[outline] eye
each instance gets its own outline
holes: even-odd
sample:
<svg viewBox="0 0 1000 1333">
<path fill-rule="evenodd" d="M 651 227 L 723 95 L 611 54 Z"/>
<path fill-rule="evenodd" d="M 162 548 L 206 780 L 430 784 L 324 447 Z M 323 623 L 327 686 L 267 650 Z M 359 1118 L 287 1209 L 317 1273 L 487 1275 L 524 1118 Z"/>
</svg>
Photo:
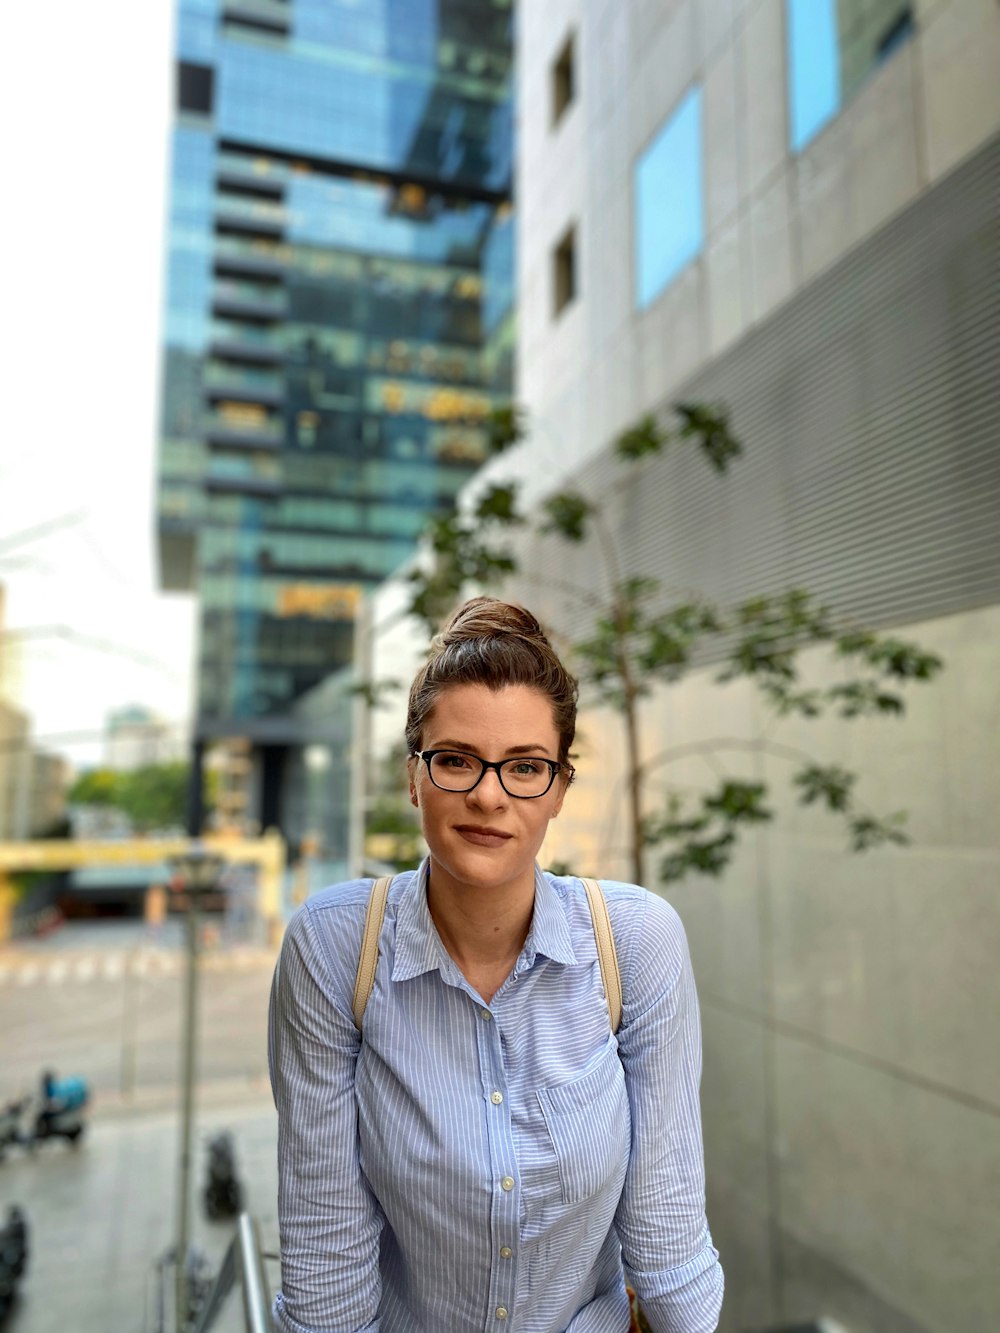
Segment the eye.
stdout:
<svg viewBox="0 0 1000 1333">
<path fill-rule="evenodd" d="M 472 766 L 468 757 L 459 753 L 453 752 L 446 752 L 435 756 L 435 762 L 442 767 L 458 770 L 463 770 Z"/>
<path fill-rule="evenodd" d="M 516 761 L 511 767 L 514 773 L 518 776 L 535 776 L 544 772 L 547 766 L 540 761 L 528 759 Z"/>
</svg>

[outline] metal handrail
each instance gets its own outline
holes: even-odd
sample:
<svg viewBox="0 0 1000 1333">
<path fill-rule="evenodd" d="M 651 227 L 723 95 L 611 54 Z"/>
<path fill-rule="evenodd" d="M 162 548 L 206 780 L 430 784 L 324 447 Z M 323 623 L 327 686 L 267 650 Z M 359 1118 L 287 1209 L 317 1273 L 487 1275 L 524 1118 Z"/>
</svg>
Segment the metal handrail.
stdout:
<svg viewBox="0 0 1000 1333">
<path fill-rule="evenodd" d="M 239 1215 L 237 1232 L 227 1250 L 211 1292 L 195 1326 L 195 1333 L 207 1333 L 213 1327 L 234 1284 L 239 1278 L 242 1288 L 246 1333 L 271 1333 L 273 1326 L 271 1321 L 270 1302 L 257 1221 L 245 1212 Z"/>
</svg>

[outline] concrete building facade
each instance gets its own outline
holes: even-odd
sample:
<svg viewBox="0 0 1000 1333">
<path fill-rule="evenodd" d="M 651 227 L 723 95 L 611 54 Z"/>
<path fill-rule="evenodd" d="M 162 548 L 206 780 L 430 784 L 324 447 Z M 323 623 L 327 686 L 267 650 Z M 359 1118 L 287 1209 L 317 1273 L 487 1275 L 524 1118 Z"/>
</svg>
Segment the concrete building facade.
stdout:
<svg viewBox="0 0 1000 1333">
<path fill-rule="evenodd" d="M 698 747 L 721 737 L 715 756 L 726 772 L 768 781 L 778 818 L 742 845 L 720 880 L 688 880 L 669 892 L 688 928 L 702 1000 L 709 1216 L 728 1276 L 723 1330 L 757 1330 L 824 1319 L 853 1333 L 981 1333 L 1000 1312 L 1000 1049 L 991 1030 L 1000 1001 L 1000 832 L 1000 454 L 997 433 L 1000 350 L 997 203 L 1000 178 L 1000 8 L 991 0 L 916 0 L 911 5 L 786 0 L 558 0 L 520 8 L 518 39 L 518 396 L 533 423 L 530 439 L 483 474 L 517 478 L 535 500 L 566 479 L 607 504 L 625 567 L 726 604 L 803 585 L 834 607 L 843 622 L 897 632 L 945 658 L 939 681 L 914 691 L 902 722 L 776 722 L 745 685 L 718 686 L 712 660 L 646 702 L 642 731 L 653 796 L 712 781 Z M 627 877 L 618 718 L 587 707 L 582 716 L 578 781 L 544 852 L 582 872 Z M 840 828 L 796 804 L 780 746 L 840 761 L 860 773 L 859 797 L 874 808 L 908 810 L 911 846 L 851 856 Z M 620 480 L 609 445 L 641 416 L 690 400 L 723 404 L 747 453 L 724 480 L 679 449 Z M 570 640 L 587 630 L 587 616 L 554 580 L 556 571 L 593 590 L 606 578 L 597 551 L 538 542 L 520 553 L 529 574 L 512 589 Z M 839 665 L 817 649 L 808 666 L 817 684 L 838 680 Z"/>
</svg>

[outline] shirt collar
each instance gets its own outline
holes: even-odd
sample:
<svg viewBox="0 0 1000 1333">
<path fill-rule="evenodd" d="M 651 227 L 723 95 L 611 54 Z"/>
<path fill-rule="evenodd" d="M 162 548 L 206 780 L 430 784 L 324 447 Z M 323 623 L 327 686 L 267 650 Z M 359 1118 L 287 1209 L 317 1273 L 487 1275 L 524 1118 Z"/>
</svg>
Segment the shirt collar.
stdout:
<svg viewBox="0 0 1000 1333">
<path fill-rule="evenodd" d="M 454 966 L 442 944 L 430 915 L 426 891 L 430 859 L 425 857 L 416 873 L 411 876 L 410 882 L 402 892 L 398 909 L 392 977 L 394 981 L 408 979 L 436 969 L 447 972 L 447 964 Z"/>
<path fill-rule="evenodd" d="M 430 860 L 426 857 L 402 893 L 399 902 L 392 974 L 393 981 L 406 980 L 437 968 L 447 979 L 456 973 L 456 966 L 444 948 L 430 915 L 426 894 Z M 532 923 L 521 955 L 526 967 L 532 966 L 538 953 L 558 963 L 574 964 L 578 961 L 573 947 L 568 923 L 559 898 L 545 874 L 536 864 L 535 869 L 535 899 Z"/>
<path fill-rule="evenodd" d="M 532 922 L 523 952 L 525 962 L 530 968 L 538 953 L 556 962 L 567 964 L 577 964 L 578 960 L 573 947 L 568 921 L 560 899 L 547 876 L 536 863 L 535 868 L 535 902 Z"/>
</svg>

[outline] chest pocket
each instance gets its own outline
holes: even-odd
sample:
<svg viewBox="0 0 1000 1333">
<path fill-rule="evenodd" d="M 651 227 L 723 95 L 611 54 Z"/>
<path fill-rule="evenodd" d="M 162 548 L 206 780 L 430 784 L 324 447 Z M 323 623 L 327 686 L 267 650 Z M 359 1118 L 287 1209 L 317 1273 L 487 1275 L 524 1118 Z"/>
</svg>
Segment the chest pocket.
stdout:
<svg viewBox="0 0 1000 1333">
<path fill-rule="evenodd" d="M 623 1072 L 615 1043 L 612 1038 L 604 1055 L 592 1070 L 571 1082 L 540 1089 L 536 1093 L 558 1164 L 563 1198 L 566 1204 L 578 1203 L 600 1191 L 615 1177 L 623 1181 L 631 1143 L 631 1123 Z"/>
</svg>

